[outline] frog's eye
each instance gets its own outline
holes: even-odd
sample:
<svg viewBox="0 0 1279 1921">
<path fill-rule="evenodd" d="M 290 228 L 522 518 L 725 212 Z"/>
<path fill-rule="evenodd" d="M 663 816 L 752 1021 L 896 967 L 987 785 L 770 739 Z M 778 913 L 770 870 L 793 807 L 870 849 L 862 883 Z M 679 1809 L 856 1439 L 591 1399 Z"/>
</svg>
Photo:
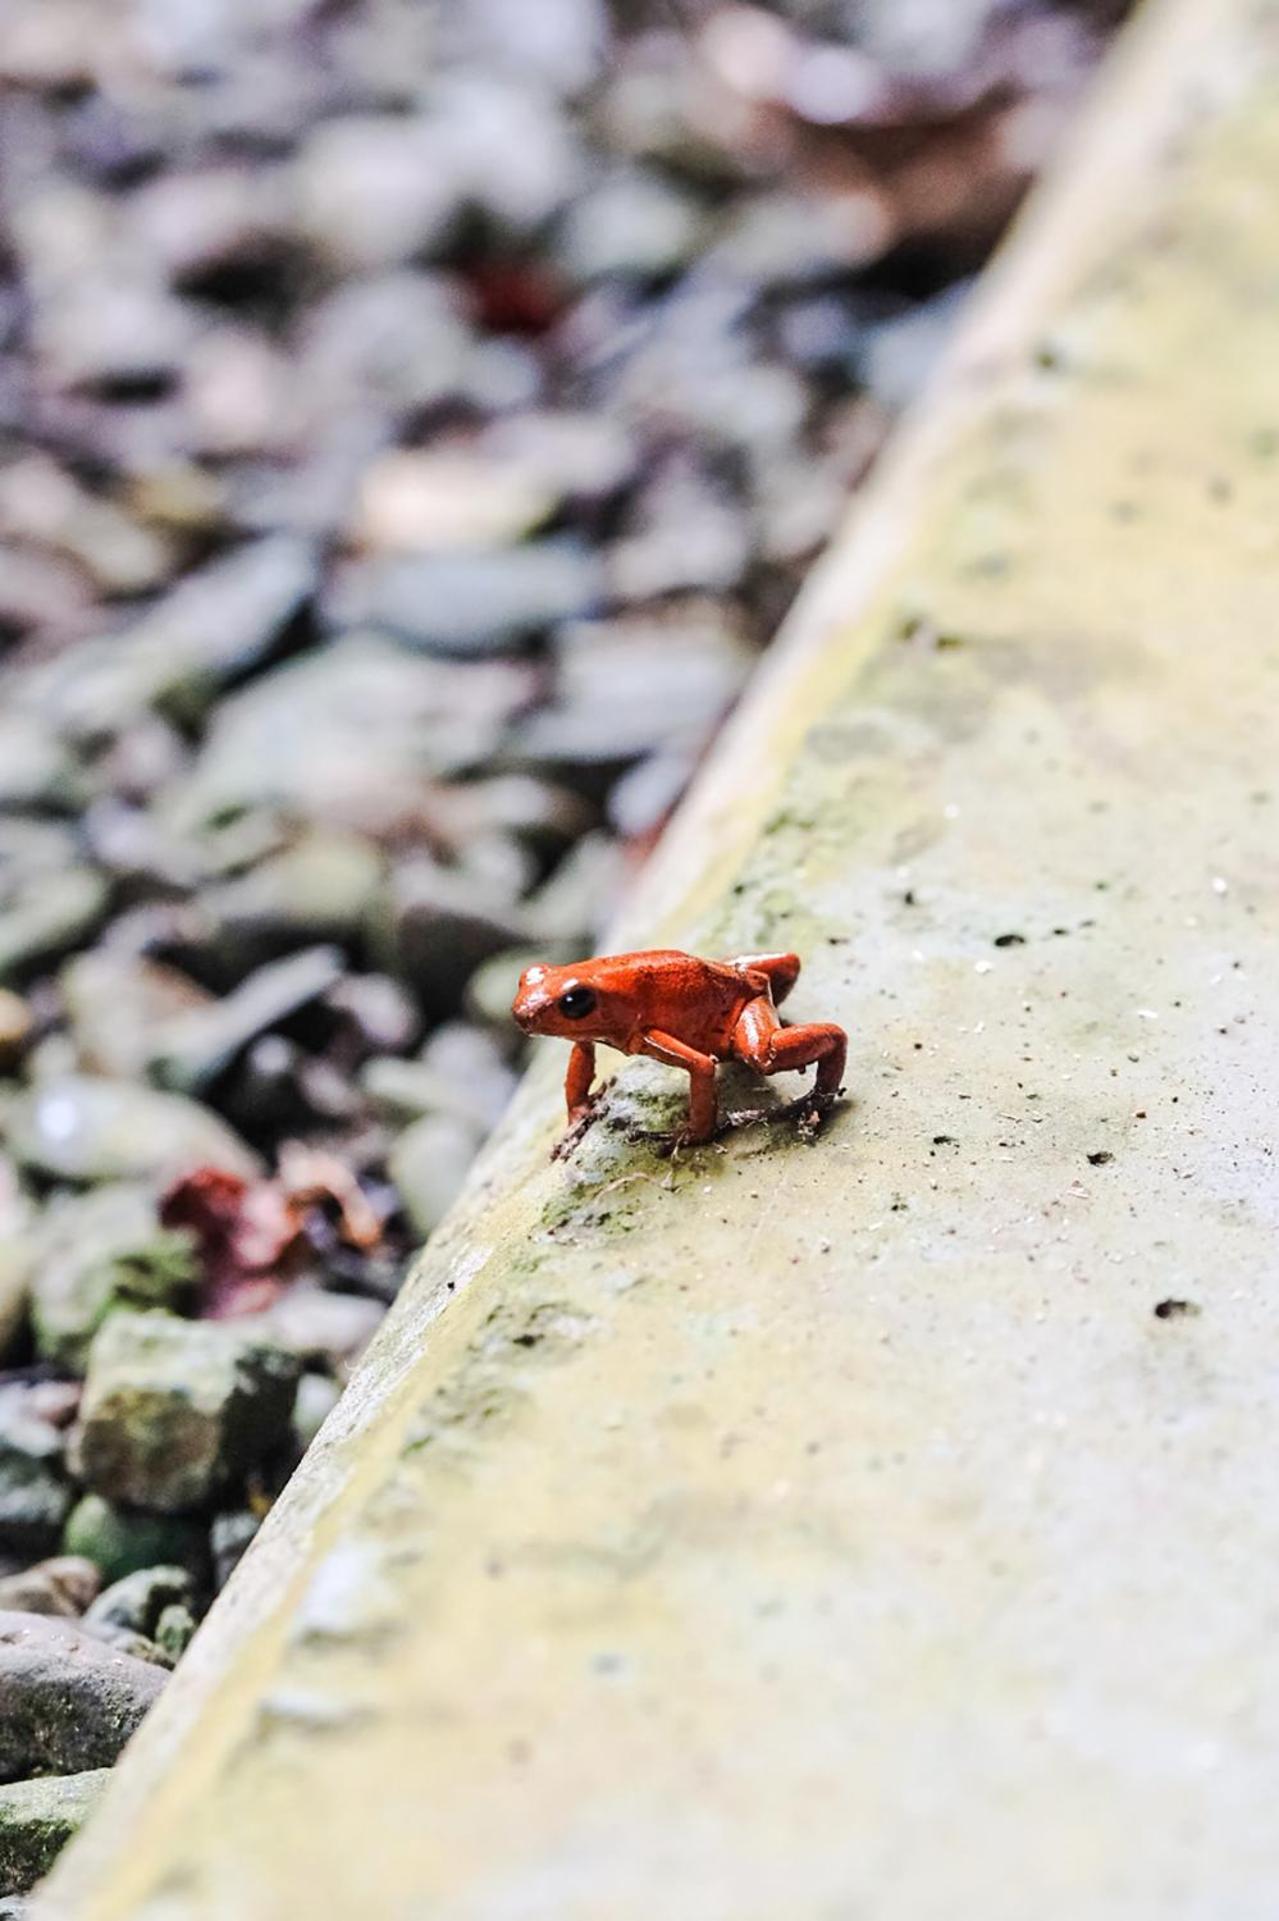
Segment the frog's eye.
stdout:
<svg viewBox="0 0 1279 1921">
<path fill-rule="evenodd" d="M 583 986 L 576 986 L 569 989 L 559 997 L 557 1004 L 558 1010 L 566 1019 L 574 1020 L 583 1019 L 595 1010 L 597 1003 L 595 991 Z"/>
</svg>

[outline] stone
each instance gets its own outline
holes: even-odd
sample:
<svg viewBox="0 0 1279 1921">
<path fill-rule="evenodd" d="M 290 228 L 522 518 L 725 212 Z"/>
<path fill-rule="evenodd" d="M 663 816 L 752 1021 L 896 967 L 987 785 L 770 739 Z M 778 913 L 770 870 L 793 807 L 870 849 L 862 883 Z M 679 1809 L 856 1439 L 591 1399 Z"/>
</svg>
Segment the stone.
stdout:
<svg viewBox="0 0 1279 1921">
<path fill-rule="evenodd" d="M 261 1518 L 249 1509 L 238 1509 L 214 1516 L 209 1532 L 209 1544 L 212 1556 L 213 1584 L 216 1592 L 221 1592 L 261 1527 Z"/>
<path fill-rule="evenodd" d="M 383 1304 L 361 1295 L 341 1293 L 299 1282 L 286 1290 L 274 1303 L 256 1313 L 237 1317 L 235 1329 L 295 1357 L 304 1365 L 322 1365 L 344 1381 L 383 1319 Z"/>
<path fill-rule="evenodd" d="M 190 778 L 175 788 L 168 815 L 176 831 L 191 832 L 233 812 L 275 808 L 320 823 L 387 836 L 428 818 L 436 779 L 481 760 L 501 741 L 509 718 L 531 691 L 530 676 L 519 663 L 456 664 L 415 657 L 386 639 L 368 634 L 349 636 L 309 656 L 259 676 L 250 686 L 220 703 Z"/>
<path fill-rule="evenodd" d="M 355 562 L 340 574 L 324 605 L 327 618 L 341 624 L 367 623 L 392 630 L 412 645 L 446 654 L 471 656 L 494 652 L 563 620 L 588 613 L 603 599 L 605 588 L 602 564 L 594 551 L 568 535 L 522 545 Z"/>
<path fill-rule="evenodd" d="M 155 1644 L 168 1665 L 175 1665 L 185 1652 L 194 1636 L 198 1624 L 196 1617 L 189 1606 L 181 1602 L 175 1602 L 165 1607 L 160 1613 L 154 1632 Z"/>
<path fill-rule="evenodd" d="M 257 960 L 307 940 L 351 940 L 356 936 L 382 879 L 385 864 L 377 846 L 357 834 L 314 828 L 288 846 L 231 879 L 203 890 L 199 903 L 214 925 L 213 939 L 220 953 L 233 962 L 249 958 Z"/>
<path fill-rule="evenodd" d="M 534 936 L 554 945 L 589 949 L 599 940 L 620 897 L 625 876 L 625 856 L 614 838 L 601 830 L 583 837 L 572 847 L 547 881 L 525 902 L 525 924 Z"/>
<path fill-rule="evenodd" d="M 398 1055 L 408 1050 L 421 1030 L 421 1021 L 416 1002 L 403 985 L 384 974 L 348 974 L 328 993 L 327 1004 L 351 1030 L 353 1050 L 361 1055 L 381 1049 L 391 1050 Z"/>
<path fill-rule="evenodd" d="M 42 631 L 63 639 L 82 633 L 89 619 L 90 593 L 81 571 L 60 556 L 39 553 L 16 543 L 0 543 L 0 622 L 6 630 Z"/>
<path fill-rule="evenodd" d="M 723 593 L 735 588 L 745 575 L 751 559 L 751 533 L 745 513 L 717 484 L 698 472 L 693 462 L 672 462 L 647 485 L 629 528 L 608 553 L 609 598 L 627 603 L 690 590 Z"/>
<path fill-rule="evenodd" d="M 441 866 L 423 855 L 402 862 L 392 873 L 373 925 L 377 944 L 388 964 L 410 984 L 423 1007 L 440 1017 L 453 1010 L 470 974 L 482 961 L 519 939 L 523 924 L 518 906 L 481 878 Z"/>
<path fill-rule="evenodd" d="M 178 1602 L 190 1607 L 194 1594 L 194 1585 L 189 1571 L 183 1567 L 159 1565 L 134 1571 L 114 1582 L 93 1600 L 86 1613 L 86 1624 L 124 1628 L 142 1636 L 151 1637 L 165 1608 Z"/>
<path fill-rule="evenodd" d="M 230 268 L 254 269 L 270 263 L 289 243 L 289 211 L 286 184 L 278 171 L 227 164 L 193 169 L 171 168 L 147 181 L 131 196 L 129 209 L 132 226 L 171 282 L 181 288 L 191 281 Z"/>
<path fill-rule="evenodd" d="M 196 1510 L 286 1445 L 299 1367 L 292 1355 L 247 1336 L 228 1323 L 185 1323 L 163 1314 L 120 1312 L 111 1315 L 95 1338 L 90 1354 L 80 1424 L 72 1446 L 75 1472 L 84 1485 L 108 1498 L 166 1514 Z"/>
<path fill-rule="evenodd" d="M 56 958 L 90 934 L 106 912 L 110 890 L 106 878 L 92 868 L 77 865 L 30 883 L 19 893 L 5 902 L 0 917 L 0 983 L 18 979 L 40 963 Z"/>
<path fill-rule="evenodd" d="M 456 291 L 447 280 L 427 273 L 404 270 L 352 279 L 319 302 L 308 314 L 298 345 L 301 387 L 309 397 L 317 426 L 337 414 L 372 407 L 394 418 L 426 409 L 455 395 L 465 383 L 474 348 Z"/>
<path fill-rule="evenodd" d="M 896 224 L 890 199 L 870 181 L 843 190 L 819 193 L 780 188 L 745 199 L 732 211 L 708 259 L 717 269 L 753 285 L 787 290 L 830 284 L 880 256 L 895 239 Z"/>
<path fill-rule="evenodd" d="M 459 209 L 458 188 L 448 168 L 448 157 L 431 119 L 351 114 L 326 120 L 308 135 L 295 163 L 293 184 L 303 229 L 327 264 L 346 271 L 368 271 L 431 254 L 447 237 Z"/>
<path fill-rule="evenodd" d="M 50 546 L 68 557 L 91 575 L 104 596 L 141 594 L 155 588 L 166 578 L 176 559 L 169 542 L 155 530 L 143 526 L 116 502 L 90 493 L 49 456 L 35 452 L 16 461 L 0 474 L 0 536 Z"/>
<path fill-rule="evenodd" d="M 461 550 L 499 548 L 532 532 L 552 515 L 558 499 L 530 470 L 488 457 L 474 448 L 445 446 L 418 450 L 393 450 L 380 455 L 362 478 L 355 531 L 358 539 L 369 549 L 405 553 L 446 553 Z"/>
<path fill-rule="evenodd" d="M 316 573 L 315 551 L 309 542 L 282 533 L 239 546 L 188 575 L 124 634 L 86 641 L 28 674 L 19 689 L 23 703 L 50 717 L 68 736 L 93 738 L 118 731 L 142 707 L 154 705 L 185 720 L 200 716 L 222 685 L 263 660 L 312 591 Z"/>
<path fill-rule="evenodd" d="M 157 1031 L 176 1018 L 208 1005 L 212 996 L 176 968 L 123 948 L 102 945 L 73 956 L 60 971 L 59 988 L 76 1046 L 77 1064 L 90 1074 L 123 1079 L 142 1079 Z"/>
<path fill-rule="evenodd" d="M 616 495 L 634 477 L 640 458 L 636 439 L 621 420 L 607 414 L 544 409 L 524 411 L 490 422 L 478 439 L 477 445 L 490 462 L 512 469 L 555 499 L 597 505 Z"/>
<path fill-rule="evenodd" d="M 512 1034 L 511 1007 L 521 972 L 535 961 L 570 959 L 570 955 L 548 955 L 544 945 L 504 948 L 477 967 L 467 982 L 464 1004 L 467 1014 L 502 1035 Z"/>
<path fill-rule="evenodd" d="M 36 1559 L 55 1548 L 74 1496 L 64 1470 L 64 1436 L 43 1414 L 36 1389 L 19 1381 L 0 1385 L 0 1539 L 6 1547 Z"/>
<path fill-rule="evenodd" d="M 420 1064 L 450 1086 L 457 1111 L 487 1131 L 496 1124 L 514 1091 L 517 1080 L 508 1063 L 509 1051 L 483 1028 L 460 1020 L 445 1022 L 435 1029 L 420 1051 Z"/>
<path fill-rule="evenodd" d="M 631 765 L 611 786 L 608 799 L 608 821 L 623 841 L 643 845 L 659 832 L 688 785 L 696 769 L 698 754 L 696 743 L 660 750 Z"/>
<path fill-rule="evenodd" d="M 560 113 L 544 87 L 526 84 L 523 76 L 458 66 L 437 75 L 432 91 L 432 130 L 447 173 L 466 202 L 477 208 L 498 231 L 520 237 L 531 234 L 569 203 L 581 187 L 586 161 L 570 121 Z"/>
<path fill-rule="evenodd" d="M 17 1096 L 2 1119 L 10 1150 L 18 1164 L 54 1178 L 78 1184 L 134 1180 L 163 1181 L 206 1164 L 247 1175 L 256 1171 L 256 1158 L 216 1115 L 181 1096 L 123 1082 L 65 1073 Z"/>
<path fill-rule="evenodd" d="M 451 1113 L 480 1127 L 485 1124 L 482 1102 L 466 1083 L 453 1080 L 422 1060 L 409 1060 L 393 1057 L 379 1057 L 367 1062 L 361 1073 L 360 1084 L 372 1105 L 383 1118 L 402 1126 L 429 1113 Z"/>
<path fill-rule="evenodd" d="M 171 386 L 198 333 L 194 311 L 142 273 L 112 278 L 88 265 L 83 275 L 47 291 L 36 305 L 32 335 L 44 375 L 54 388 L 92 393 L 109 400 L 116 390 L 138 386 Z"/>
<path fill-rule="evenodd" d="M 188 355 L 184 370 L 184 400 L 189 427 L 187 445 L 191 453 L 218 461 L 258 455 L 277 457 L 290 451 L 298 440 L 301 425 L 295 364 L 261 330 L 241 325 L 230 325 L 204 333 Z"/>
<path fill-rule="evenodd" d="M 67 748 L 39 718 L 12 711 L 0 714 L 0 804 L 11 807 L 64 804 L 81 798 L 81 785 L 75 764 Z"/>
<path fill-rule="evenodd" d="M 92 1561 L 106 1582 L 114 1582 L 135 1571 L 157 1565 L 179 1564 L 187 1568 L 198 1583 L 207 1577 L 208 1551 L 204 1530 L 199 1523 L 181 1517 L 150 1514 L 114 1504 L 93 1493 L 84 1495 L 70 1512 L 62 1538 L 65 1553 Z"/>
<path fill-rule="evenodd" d="M 30 1283 L 36 1262 L 35 1250 L 30 1236 L 6 1233 L 0 1240 L 0 1365 L 6 1360 L 25 1328 L 30 1303 Z"/>
<path fill-rule="evenodd" d="M 622 761 L 682 742 L 700 746 L 732 705 L 750 672 L 754 656 L 730 615 L 702 599 L 690 599 L 662 611 L 566 624 L 556 635 L 557 676 L 554 702 L 531 713 L 513 732 L 513 751 L 534 761 L 595 762 Z"/>
<path fill-rule="evenodd" d="M 321 996 L 340 979 L 344 968 L 340 951 L 327 945 L 306 948 L 260 968 L 225 998 L 176 1017 L 154 1035 L 149 1067 L 152 1077 L 162 1085 L 186 1094 L 198 1091 L 217 1078 L 252 1041 Z"/>
<path fill-rule="evenodd" d="M 163 1689 L 166 1676 L 160 1668 L 113 1650 L 72 1622 L 34 1614 L 0 1613 L 0 1695 L 6 1707 L 0 1722 L 0 1781 L 12 1782 L 34 1772 L 69 1774 L 88 1768 L 109 1767 Z"/>
<path fill-rule="evenodd" d="M 0 1786 L 0 1894 L 24 1893 L 48 1872 L 59 1853 L 94 1808 L 110 1776 L 110 1767 L 95 1767 L 74 1773 L 40 1777 Z"/>
<path fill-rule="evenodd" d="M 557 245 L 557 256 L 572 279 L 583 283 L 606 277 L 657 279 L 677 272 L 697 250 L 706 224 L 700 210 L 690 197 L 655 172 L 627 167 L 605 178 L 574 202 L 562 224 Z"/>
<path fill-rule="evenodd" d="M 921 391 L 953 329 L 971 285 L 964 281 L 930 300 L 882 322 L 869 331 L 859 363 L 863 384 L 881 405 L 894 410 L 904 407 Z"/>
<path fill-rule="evenodd" d="M 425 1116 L 399 1135 L 388 1154 L 388 1171 L 414 1228 L 425 1236 L 435 1231 L 460 1191 L 481 1141 L 478 1131 L 452 1114 L 436 1113 Z"/>
<path fill-rule="evenodd" d="M 110 1623 L 95 1622 L 86 1618 L 78 1624 L 86 1634 L 125 1655 L 166 1669 L 172 1665 L 154 1641 L 129 1629 Z"/>
<path fill-rule="evenodd" d="M 83 1369 L 93 1337 L 108 1315 L 120 1307 L 180 1309 L 192 1299 L 200 1277 L 195 1243 L 186 1232 L 161 1228 L 152 1196 L 144 1187 L 113 1184 L 63 1199 L 44 1214 L 37 1233 L 38 1257 L 32 1284 L 32 1318 L 37 1348 L 42 1357 L 66 1367 Z"/>
<path fill-rule="evenodd" d="M 465 57 L 488 68 L 499 67 L 536 79 L 558 94 L 576 96 L 598 77 L 610 42 L 610 19 L 603 0 L 540 0 L 532 9 L 521 0 L 471 0 L 451 25 L 462 37 Z"/>
<path fill-rule="evenodd" d="M 80 1617 L 98 1593 L 102 1576 L 94 1563 L 82 1556 L 64 1555 L 40 1561 L 23 1571 L 0 1580 L 0 1610 L 52 1615 L 68 1618 Z"/>
<path fill-rule="evenodd" d="M 294 1412 L 294 1429 L 300 1449 L 304 1451 L 312 1442 L 340 1397 L 341 1388 L 329 1375 L 306 1371 L 301 1377 Z"/>
</svg>

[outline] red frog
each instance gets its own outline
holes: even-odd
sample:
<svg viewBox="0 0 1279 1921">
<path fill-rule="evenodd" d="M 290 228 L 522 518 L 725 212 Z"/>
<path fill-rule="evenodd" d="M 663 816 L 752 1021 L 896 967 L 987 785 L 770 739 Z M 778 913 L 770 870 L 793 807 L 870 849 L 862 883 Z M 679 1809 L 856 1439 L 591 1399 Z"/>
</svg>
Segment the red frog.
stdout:
<svg viewBox="0 0 1279 1921">
<path fill-rule="evenodd" d="M 765 1074 L 817 1065 L 816 1086 L 797 1106 L 803 1131 L 813 1132 L 839 1094 L 848 1042 L 844 1029 L 832 1023 L 785 1026 L 776 1010 L 795 984 L 802 964 L 795 954 L 748 955 L 725 961 L 706 960 L 675 950 L 654 950 L 598 958 L 561 966 L 534 964 L 523 972 L 511 1013 L 524 1032 L 573 1040 L 565 1087 L 570 1128 L 555 1151 L 561 1154 L 579 1138 L 594 1116 L 595 1045 L 602 1042 L 627 1054 L 641 1054 L 689 1072 L 690 1082 L 688 1123 L 679 1140 L 690 1145 L 709 1141 L 717 1131 L 716 1063 L 734 1058 Z"/>
</svg>

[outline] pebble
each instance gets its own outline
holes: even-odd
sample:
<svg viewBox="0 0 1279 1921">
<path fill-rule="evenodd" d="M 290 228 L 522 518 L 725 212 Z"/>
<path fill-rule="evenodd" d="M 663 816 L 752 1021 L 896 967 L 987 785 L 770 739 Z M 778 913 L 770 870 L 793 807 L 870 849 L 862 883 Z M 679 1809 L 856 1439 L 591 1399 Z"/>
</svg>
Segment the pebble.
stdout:
<svg viewBox="0 0 1279 1921">
<path fill-rule="evenodd" d="M 95 1564 L 83 1556 L 63 1555 L 38 1562 L 22 1572 L 0 1579 L 0 1610 L 50 1615 L 73 1618 L 83 1615 L 101 1587 L 101 1575 Z"/>
<path fill-rule="evenodd" d="M 463 390 L 475 348 L 456 290 L 442 277 L 419 271 L 400 270 L 349 281 L 317 303 L 305 317 L 298 346 L 300 387 L 310 396 L 317 422 L 356 408 L 370 407 L 396 418 L 439 405 Z"/>
<path fill-rule="evenodd" d="M 154 1034 L 149 1066 L 152 1077 L 163 1086 L 185 1093 L 199 1092 L 224 1071 L 251 1042 L 326 993 L 343 976 L 342 956 L 336 948 L 316 945 L 258 969 L 233 992 L 221 1000 L 177 1016 Z"/>
<path fill-rule="evenodd" d="M 514 748 L 535 762 L 623 761 L 660 747 L 703 741 L 738 696 L 753 663 L 753 655 L 739 630 L 715 606 L 695 598 L 651 614 L 566 624 L 556 632 L 556 698 L 532 714 L 514 732 Z"/>
<path fill-rule="evenodd" d="M 64 1437 L 57 1427 L 43 1417 L 33 1390 L 17 1382 L 0 1386 L 0 1540 L 8 1552 L 18 1551 L 35 1560 L 55 1548 L 75 1496 L 64 1470 Z"/>
<path fill-rule="evenodd" d="M 384 637 L 354 633 L 311 655 L 260 676 L 244 691 L 221 702 L 190 776 L 174 788 L 168 813 L 179 832 L 193 832 L 226 815 L 271 807 L 320 823 L 388 837 L 428 818 L 436 780 L 490 756 L 504 738 L 509 720 L 532 691 L 528 674 L 514 662 L 490 662 L 481 668 L 413 657 Z"/>
<path fill-rule="evenodd" d="M 201 906 L 214 925 L 211 937 L 224 961 L 237 970 L 307 940 L 355 940 L 375 897 L 384 872 L 384 859 L 375 844 L 357 834 L 313 829 L 244 873 L 201 892 Z"/>
<path fill-rule="evenodd" d="M 310 592 L 314 579 L 314 555 L 308 544 L 282 534 L 235 549 L 188 576 L 124 634 L 88 640 L 27 674 L 17 688 L 22 701 L 72 739 L 96 739 L 122 729 L 139 710 L 156 704 L 186 719 L 201 713 L 221 685 L 261 660 Z"/>
<path fill-rule="evenodd" d="M 52 961 L 92 933 L 106 910 L 110 887 L 102 875 L 87 867 L 74 867 L 34 882 L 4 903 L 0 918 L 0 983 L 20 979 L 38 963 Z"/>
<path fill-rule="evenodd" d="M 339 1378 L 345 1380 L 379 1326 L 383 1312 L 379 1302 L 363 1297 L 299 1283 L 287 1289 L 272 1305 L 254 1314 L 237 1317 L 235 1329 L 295 1357 L 304 1365 L 322 1365 Z"/>
<path fill-rule="evenodd" d="M 260 1517 L 248 1509 L 238 1509 L 215 1516 L 210 1529 L 210 1544 L 212 1556 L 213 1582 L 215 1591 L 220 1592 L 238 1565 L 262 1525 Z"/>
<path fill-rule="evenodd" d="M 411 644 L 438 653 L 469 657 L 494 652 L 565 619 L 590 612 L 605 596 L 604 571 L 597 553 L 568 535 L 520 545 L 358 562 L 342 573 L 324 605 L 328 619 L 344 624 L 368 623 L 389 629 Z"/>
<path fill-rule="evenodd" d="M 182 1602 L 173 1602 L 161 1611 L 154 1630 L 155 1645 L 169 1666 L 176 1665 L 193 1639 L 198 1624 L 196 1616 L 188 1605 Z"/>
<path fill-rule="evenodd" d="M 567 215 L 558 238 L 557 254 L 569 276 L 582 283 L 609 276 L 655 279 L 672 274 L 689 261 L 700 245 L 706 222 L 697 202 L 655 172 L 630 168 L 618 171 L 575 201 Z"/>
<path fill-rule="evenodd" d="M 211 1002 L 208 993 L 176 968 L 120 948 L 100 946 L 76 955 L 62 967 L 58 983 L 76 1048 L 77 1065 L 88 1073 L 122 1080 L 141 1079 L 152 1051 L 156 1029 Z"/>
<path fill-rule="evenodd" d="M 465 1012 L 499 1034 L 509 1034 L 511 1028 L 510 1011 L 521 973 L 532 963 L 556 958 L 571 959 L 570 955 L 548 955 L 544 944 L 507 947 L 493 955 L 472 972 L 467 982 L 464 1000 Z"/>
<path fill-rule="evenodd" d="M 0 1785 L 0 1896 L 27 1892 L 49 1870 L 59 1853 L 94 1808 L 109 1778 L 110 1768 L 104 1766 Z M 0 1904 L 0 1918 L 6 1908 L 18 1912 L 7 1901 Z"/>
<path fill-rule="evenodd" d="M 363 475 L 356 528 L 360 541 L 370 549 L 396 553 L 448 553 L 460 550 L 500 548 L 533 532 L 552 515 L 558 497 L 530 471 L 462 447 L 384 453 Z"/>
<path fill-rule="evenodd" d="M 454 1115 L 433 1112 L 413 1124 L 397 1137 L 388 1156 L 388 1169 L 415 1229 L 429 1235 L 440 1223 L 461 1189 L 480 1142 L 476 1129 Z"/>
<path fill-rule="evenodd" d="M 32 1323 L 38 1354 L 56 1364 L 82 1372 L 93 1336 L 110 1313 L 121 1307 L 181 1308 L 192 1301 L 199 1276 L 194 1242 L 185 1232 L 164 1230 L 158 1222 L 154 1200 L 144 1187 L 112 1184 L 63 1199 L 47 1211 L 34 1235 L 38 1256 L 32 1283 Z"/>
<path fill-rule="evenodd" d="M 300 1379 L 294 1413 L 294 1430 L 301 1450 L 308 1448 L 340 1397 L 341 1388 L 328 1374 L 305 1372 Z"/>
<path fill-rule="evenodd" d="M 40 1615 L 0 1612 L 0 1693 L 6 1709 L 0 1721 L 0 1782 L 13 1782 L 33 1773 L 72 1774 L 84 1769 L 109 1767 L 163 1689 L 167 1676 L 160 1668 L 113 1649 L 71 1622 Z"/>
<path fill-rule="evenodd" d="M 91 1348 L 79 1427 L 72 1443 L 73 1468 L 79 1481 L 105 1498 L 165 1514 L 195 1510 L 286 1446 L 299 1368 L 291 1354 L 245 1335 L 229 1323 L 186 1323 L 164 1314 L 138 1314 L 120 1311 L 105 1321 Z"/>
<path fill-rule="evenodd" d="M 163 1611 L 172 1604 L 190 1605 L 195 1592 L 190 1572 L 181 1566 L 159 1565 L 136 1570 L 114 1582 L 93 1599 L 85 1615 L 86 1625 L 122 1628 L 146 1637 L 152 1637 Z"/>
<path fill-rule="evenodd" d="M 468 978 L 487 957 L 519 939 L 523 920 L 516 904 L 483 880 L 418 856 L 405 861 L 393 871 L 374 922 L 378 948 L 384 952 L 388 963 L 413 989 L 422 1003 L 439 1016 L 455 1010 Z"/>
<path fill-rule="evenodd" d="M 459 200 L 458 185 L 450 173 L 448 148 L 431 121 L 394 116 L 348 115 L 325 121 L 305 140 L 294 166 L 293 186 L 303 231 L 328 264 L 343 271 L 378 269 L 429 255 L 444 242 L 455 222 Z"/>
<path fill-rule="evenodd" d="M 162 1181 L 207 1163 L 247 1176 L 257 1171 L 254 1156 L 216 1115 L 179 1095 L 159 1091 L 134 1084 L 65 1073 L 17 1096 L 0 1119 L 11 1153 L 23 1168 L 76 1184 L 134 1180 Z"/>
<path fill-rule="evenodd" d="M 145 1513 L 103 1499 L 99 1494 L 83 1494 L 68 1517 L 63 1536 L 64 1552 L 93 1562 L 106 1583 L 117 1581 L 130 1573 L 156 1565 L 180 1564 L 188 1569 L 199 1584 L 206 1576 L 210 1548 L 202 1523 L 182 1517 Z"/>
</svg>

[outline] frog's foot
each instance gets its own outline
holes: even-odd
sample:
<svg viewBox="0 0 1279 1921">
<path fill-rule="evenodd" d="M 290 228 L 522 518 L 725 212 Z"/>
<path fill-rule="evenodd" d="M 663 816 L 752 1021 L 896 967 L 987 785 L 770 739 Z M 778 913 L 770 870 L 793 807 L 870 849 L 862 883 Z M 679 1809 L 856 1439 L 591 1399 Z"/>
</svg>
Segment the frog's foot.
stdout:
<svg viewBox="0 0 1279 1921">
<path fill-rule="evenodd" d="M 636 1125 L 627 1128 L 626 1133 L 629 1140 L 646 1144 L 661 1158 L 676 1158 L 683 1151 L 711 1144 L 724 1129 L 718 1128 L 712 1136 L 697 1135 L 688 1128 L 662 1130 L 645 1128 Z"/>
<path fill-rule="evenodd" d="M 606 1095 L 612 1084 L 611 1080 L 603 1085 L 575 1110 L 570 1124 L 553 1146 L 551 1152 L 551 1160 L 566 1159 L 600 1117 Z"/>
<path fill-rule="evenodd" d="M 815 1088 L 788 1102 L 733 1111 L 724 1117 L 723 1130 L 734 1130 L 760 1124 L 788 1120 L 793 1121 L 800 1137 L 806 1141 L 814 1138 L 826 1117 L 843 1094 L 844 1089 L 820 1090 Z"/>
<path fill-rule="evenodd" d="M 815 1139 L 825 1119 L 844 1094 L 844 1088 L 822 1089 L 815 1087 L 779 1110 L 780 1116 L 794 1120 L 799 1138 L 807 1142 Z"/>
</svg>

